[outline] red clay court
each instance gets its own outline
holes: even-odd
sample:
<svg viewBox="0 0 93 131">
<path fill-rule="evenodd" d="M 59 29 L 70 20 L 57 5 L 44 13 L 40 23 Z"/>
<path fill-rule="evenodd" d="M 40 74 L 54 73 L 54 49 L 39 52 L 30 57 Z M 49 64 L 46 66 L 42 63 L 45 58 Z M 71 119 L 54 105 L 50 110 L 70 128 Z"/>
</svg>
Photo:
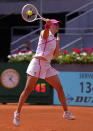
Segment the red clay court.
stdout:
<svg viewBox="0 0 93 131">
<path fill-rule="evenodd" d="M 17 106 L 17 104 L 8 104 L 4 105 L 0 104 L 0 131 L 93 131 L 93 107 L 88 107 L 70 106 L 68 107 L 72 114 L 76 116 L 76 120 L 67 120 L 62 118 L 63 110 L 61 106 L 49 105 L 24 105 L 22 109 L 21 116 L 21 126 L 19 127 L 15 127 L 12 123 L 13 116 L 13 112 L 16 110 Z"/>
</svg>

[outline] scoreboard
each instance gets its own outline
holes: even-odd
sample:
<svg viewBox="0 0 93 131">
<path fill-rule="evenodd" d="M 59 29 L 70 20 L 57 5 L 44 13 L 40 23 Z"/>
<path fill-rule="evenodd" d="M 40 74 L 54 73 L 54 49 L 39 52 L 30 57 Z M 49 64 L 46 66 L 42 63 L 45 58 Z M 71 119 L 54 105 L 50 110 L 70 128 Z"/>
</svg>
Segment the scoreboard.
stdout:
<svg viewBox="0 0 93 131">
<path fill-rule="evenodd" d="M 3 103 L 14 102 L 18 102 L 20 95 L 21 94 L 25 87 L 27 76 L 26 71 L 28 64 L 26 63 L 22 64 L 24 63 L 0 63 L 0 80 L 1 78 L 0 83 L 0 102 Z M 39 79 L 36 84 L 31 93 L 28 97 L 26 101 L 27 103 L 46 104 L 53 104 L 53 88 L 44 80 L 43 79 Z"/>
</svg>

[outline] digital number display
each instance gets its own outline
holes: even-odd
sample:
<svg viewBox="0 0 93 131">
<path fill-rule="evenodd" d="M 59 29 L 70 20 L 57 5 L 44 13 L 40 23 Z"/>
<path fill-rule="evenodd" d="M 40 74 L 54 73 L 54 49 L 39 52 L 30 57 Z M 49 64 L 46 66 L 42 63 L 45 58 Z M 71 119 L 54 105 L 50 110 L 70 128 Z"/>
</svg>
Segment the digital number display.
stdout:
<svg viewBox="0 0 93 131">
<path fill-rule="evenodd" d="M 48 84 L 45 80 L 39 79 L 32 91 L 31 94 L 33 96 L 50 96 L 52 94 L 53 90 L 53 87 L 52 89 L 51 85 Z"/>
<path fill-rule="evenodd" d="M 39 83 L 33 88 L 33 92 L 44 93 L 46 92 L 46 83 Z"/>
</svg>

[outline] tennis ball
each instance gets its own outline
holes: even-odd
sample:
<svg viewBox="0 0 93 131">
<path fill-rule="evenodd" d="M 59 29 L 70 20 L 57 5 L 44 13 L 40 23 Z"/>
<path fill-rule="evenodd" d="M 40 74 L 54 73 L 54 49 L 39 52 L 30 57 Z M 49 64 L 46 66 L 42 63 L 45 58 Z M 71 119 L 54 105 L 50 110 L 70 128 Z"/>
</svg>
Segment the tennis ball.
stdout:
<svg viewBox="0 0 93 131">
<path fill-rule="evenodd" d="M 28 10 L 27 13 L 30 17 L 32 15 L 32 11 L 30 10 Z"/>
</svg>

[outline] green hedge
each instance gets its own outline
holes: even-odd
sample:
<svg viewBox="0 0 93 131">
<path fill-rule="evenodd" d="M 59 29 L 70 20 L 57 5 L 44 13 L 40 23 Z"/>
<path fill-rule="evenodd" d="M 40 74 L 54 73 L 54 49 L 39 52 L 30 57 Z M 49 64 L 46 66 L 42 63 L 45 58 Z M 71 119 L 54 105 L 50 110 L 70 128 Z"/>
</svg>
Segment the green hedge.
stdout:
<svg viewBox="0 0 93 131">
<path fill-rule="evenodd" d="M 91 51 L 92 52 L 88 51 L 81 51 L 77 49 L 77 50 L 74 51 L 70 53 L 66 51 L 61 52 L 59 55 L 58 59 L 57 60 L 53 58 L 55 57 L 52 58 L 51 63 L 53 64 L 57 63 L 58 64 L 78 64 L 76 63 L 81 64 L 88 64 L 93 63 L 93 52 Z M 30 62 L 33 57 L 34 53 L 30 52 L 24 53 L 20 53 L 20 52 L 17 54 L 10 55 L 8 56 L 9 60 L 8 62 L 13 62 L 11 63 L 16 62 Z"/>
</svg>

